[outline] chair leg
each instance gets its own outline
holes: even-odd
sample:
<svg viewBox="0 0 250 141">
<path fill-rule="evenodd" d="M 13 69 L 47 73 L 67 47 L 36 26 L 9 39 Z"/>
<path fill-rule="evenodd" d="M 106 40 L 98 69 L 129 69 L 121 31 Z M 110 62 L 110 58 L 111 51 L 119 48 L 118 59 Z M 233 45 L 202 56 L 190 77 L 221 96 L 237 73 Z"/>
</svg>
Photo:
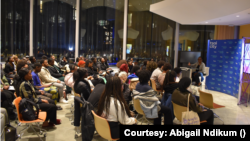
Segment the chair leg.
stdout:
<svg viewBox="0 0 250 141">
<path fill-rule="evenodd" d="M 22 134 L 23 136 L 24 131 L 28 129 L 30 126 L 28 125 L 27 124 L 25 128 L 24 128 L 20 131 L 19 132 L 19 136 L 18 134 L 19 138 L 21 138 Z"/>
<path fill-rule="evenodd" d="M 38 129 L 40 134 L 42 135 L 44 131 L 44 134 L 48 133 L 47 132 L 46 130 L 41 128 L 39 123 L 36 123 L 37 127 L 35 125 L 34 128 Z"/>
<path fill-rule="evenodd" d="M 214 116 L 223 122 L 223 126 L 224 125 L 224 121 L 216 114 L 214 112 Z"/>
<path fill-rule="evenodd" d="M 31 127 L 33 130 L 37 135 L 40 139 L 41 140 L 43 141 L 40 136 L 35 130 L 31 124 Z"/>
</svg>

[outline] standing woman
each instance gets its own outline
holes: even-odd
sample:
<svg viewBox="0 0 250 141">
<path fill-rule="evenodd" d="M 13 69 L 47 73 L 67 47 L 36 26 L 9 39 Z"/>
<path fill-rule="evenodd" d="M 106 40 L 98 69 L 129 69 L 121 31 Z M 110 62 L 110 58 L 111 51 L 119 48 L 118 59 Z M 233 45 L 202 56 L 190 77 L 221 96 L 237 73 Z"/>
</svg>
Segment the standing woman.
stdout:
<svg viewBox="0 0 250 141">
<path fill-rule="evenodd" d="M 16 91 L 17 95 L 19 95 L 23 98 L 27 98 L 31 100 L 37 104 L 42 111 L 46 111 L 47 113 L 47 117 L 44 123 L 43 122 L 43 127 L 52 126 L 56 125 L 61 123 L 61 120 L 57 119 L 57 108 L 53 100 L 47 100 L 39 98 L 38 99 L 35 90 L 33 86 L 30 82 L 31 79 L 32 81 L 32 76 L 31 72 L 32 71 L 27 68 L 23 68 L 18 72 L 19 78 L 17 84 L 17 85 L 19 89 L 17 90 Z M 50 120 L 50 122 L 47 121 Z"/>
<path fill-rule="evenodd" d="M 8 60 L 6 62 L 4 71 L 5 71 L 7 77 L 10 78 L 14 78 L 15 74 L 14 61 L 13 57 L 8 57 Z"/>
<path fill-rule="evenodd" d="M 205 72 L 205 65 L 202 61 L 202 59 L 200 56 L 198 59 L 198 62 L 194 64 L 190 64 L 190 61 L 188 65 L 189 66 L 190 66 L 194 68 L 196 68 L 196 70 L 193 70 L 192 75 L 192 81 L 193 79 L 196 83 L 196 85 L 200 86 L 201 84 L 200 79 L 199 81 L 199 76 L 201 76 L 201 72 L 204 76 Z"/>
<path fill-rule="evenodd" d="M 89 96 L 90 96 L 91 92 L 90 84 L 84 79 L 88 77 L 88 73 L 86 69 L 82 68 L 80 68 L 76 70 L 73 74 L 73 79 L 75 83 L 74 85 L 74 89 L 75 93 L 80 94 L 82 98 L 83 97 L 86 100 L 88 100 Z"/>
<path fill-rule="evenodd" d="M 111 135 L 113 139 L 120 138 L 119 133 L 119 124 L 127 125 L 131 125 L 136 124 L 137 120 L 133 117 L 134 113 L 130 111 L 128 106 L 126 102 L 125 101 L 123 94 L 123 89 L 120 78 L 115 76 L 113 77 L 109 77 L 107 81 L 106 87 L 100 98 L 98 105 L 97 115 L 101 116 L 107 119 L 109 123 L 111 131 Z"/>
</svg>

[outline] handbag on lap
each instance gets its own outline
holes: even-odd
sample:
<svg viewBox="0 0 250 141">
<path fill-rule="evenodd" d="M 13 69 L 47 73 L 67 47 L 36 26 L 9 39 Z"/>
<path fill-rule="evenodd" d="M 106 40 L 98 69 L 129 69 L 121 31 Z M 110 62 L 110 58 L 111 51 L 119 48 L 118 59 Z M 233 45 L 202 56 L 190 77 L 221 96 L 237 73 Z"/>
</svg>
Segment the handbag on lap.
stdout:
<svg viewBox="0 0 250 141">
<path fill-rule="evenodd" d="M 187 108 L 187 112 L 182 112 L 182 125 L 200 125 L 200 119 L 197 113 L 193 111 L 189 111 L 189 101 L 190 93 L 188 96 Z"/>
</svg>

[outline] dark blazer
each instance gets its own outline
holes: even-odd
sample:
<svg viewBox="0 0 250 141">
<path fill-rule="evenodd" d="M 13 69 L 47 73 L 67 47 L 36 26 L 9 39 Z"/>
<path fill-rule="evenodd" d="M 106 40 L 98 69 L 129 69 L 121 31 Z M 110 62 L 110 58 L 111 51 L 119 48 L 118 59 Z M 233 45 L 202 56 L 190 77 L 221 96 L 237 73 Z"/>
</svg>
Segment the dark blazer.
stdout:
<svg viewBox="0 0 250 141">
<path fill-rule="evenodd" d="M 74 89 L 75 93 L 80 94 L 82 98 L 83 97 L 85 100 L 89 100 L 88 99 L 91 93 L 91 89 L 89 83 L 85 80 L 84 79 L 80 80 L 81 81 L 75 83 L 74 85 Z"/>
<path fill-rule="evenodd" d="M 100 70 L 97 65 L 97 63 L 93 63 L 93 70 L 98 73 L 99 70 L 100 72 Z"/>
<path fill-rule="evenodd" d="M 49 71 L 51 75 L 52 76 L 56 78 L 58 78 L 62 77 L 62 73 L 61 75 L 57 70 L 57 69 L 52 66 L 48 66 L 47 68 Z"/>
<path fill-rule="evenodd" d="M 126 101 L 128 101 L 132 99 L 131 94 L 131 92 L 129 88 L 129 85 L 125 83 L 124 85 L 123 83 L 123 88 L 124 86 L 123 90 L 123 94 Z"/>
<path fill-rule="evenodd" d="M 7 76 L 10 72 L 14 72 L 14 63 L 12 67 L 9 63 L 6 63 L 4 71 L 6 74 Z"/>
</svg>

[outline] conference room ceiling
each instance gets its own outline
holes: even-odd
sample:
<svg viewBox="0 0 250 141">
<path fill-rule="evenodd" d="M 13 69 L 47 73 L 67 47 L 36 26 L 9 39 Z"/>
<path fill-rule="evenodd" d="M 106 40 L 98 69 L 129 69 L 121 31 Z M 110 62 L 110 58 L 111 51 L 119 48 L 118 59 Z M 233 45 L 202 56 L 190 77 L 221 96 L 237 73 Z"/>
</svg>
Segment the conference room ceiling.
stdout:
<svg viewBox="0 0 250 141">
<path fill-rule="evenodd" d="M 162 16 L 177 22 L 181 24 L 188 25 L 223 25 L 236 26 L 241 25 L 250 24 L 250 0 L 166 0 L 153 4 L 150 5 L 150 11 L 154 13 Z"/>
<path fill-rule="evenodd" d="M 124 11 L 124 0 L 82 0 L 81 4 L 81 8 L 85 9 L 89 9 L 90 8 L 103 6 L 113 8 L 119 10 Z M 150 5 L 151 4 L 159 2 L 164 0 L 130 0 L 129 3 L 129 11 L 149 11 Z M 60 2 L 63 2 L 71 5 L 75 7 L 76 7 L 76 0 L 60 0 Z M 39 0 L 43 2 L 41 3 L 51 2 L 54 0 Z"/>
</svg>

